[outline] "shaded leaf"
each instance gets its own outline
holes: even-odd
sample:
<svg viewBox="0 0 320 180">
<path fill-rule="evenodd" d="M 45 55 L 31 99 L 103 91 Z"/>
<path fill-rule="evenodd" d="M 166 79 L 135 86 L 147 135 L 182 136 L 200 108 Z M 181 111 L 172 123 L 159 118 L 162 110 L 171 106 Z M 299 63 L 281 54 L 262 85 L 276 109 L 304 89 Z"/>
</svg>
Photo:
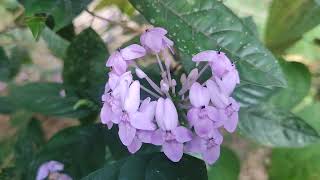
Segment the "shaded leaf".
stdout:
<svg viewBox="0 0 320 180">
<path fill-rule="evenodd" d="M 319 18 L 320 10 L 320 2 L 317 0 L 273 0 L 269 12 L 269 17 L 267 23 L 265 39 L 267 46 L 271 49 L 276 52 L 283 52 L 287 48 L 294 44 L 297 41 L 302 38 L 303 34 L 309 31 L 320 23 L 320 16 Z"/>
<path fill-rule="evenodd" d="M 209 180 L 238 180 L 238 177 L 240 173 L 240 162 L 236 154 L 229 149 L 225 147 L 222 147 L 221 150 L 220 156 L 217 162 L 211 166 L 209 167 L 208 172 Z"/>
<path fill-rule="evenodd" d="M 67 53 L 64 59 L 64 66 L 63 75 L 64 83 L 68 86 L 72 87 L 75 91 L 79 97 L 89 99 L 97 104 L 101 104 L 101 96 L 104 92 L 104 88 L 107 78 L 107 69 L 105 66 L 105 60 L 108 56 L 108 53 L 104 44 L 104 43 L 100 37 L 95 31 L 89 28 L 79 34 L 71 43 L 67 50 Z"/>
<path fill-rule="evenodd" d="M 19 0 L 20 3 L 24 5 L 25 11 L 25 15 L 28 16 L 32 16 L 36 14 L 45 14 L 48 16 L 52 16 L 54 20 L 54 30 L 56 31 L 67 25 L 71 23 L 74 18 L 83 10 L 84 10 L 91 1 L 92 0 L 58 0 L 54 1 L 50 0 Z"/>
<path fill-rule="evenodd" d="M 129 0 L 154 26 L 161 26 L 165 28 L 169 31 L 169 35 L 175 42 L 175 46 L 183 53 L 189 56 L 189 58 L 183 58 L 184 61 L 191 61 L 191 55 L 203 50 L 213 49 L 225 52 L 232 60 L 237 62 L 237 66 L 240 72 L 241 79 L 256 84 L 267 86 L 285 86 L 285 81 L 280 68 L 276 60 L 273 56 L 259 41 L 243 23 L 240 18 L 236 17 L 228 8 L 218 1 L 203 0 L 199 1 L 169 0 L 160 0 L 156 1 L 150 0 Z"/>
<path fill-rule="evenodd" d="M 59 58 L 63 59 L 65 55 L 67 47 L 68 47 L 70 43 L 64 39 L 62 38 L 50 29 L 47 27 L 43 30 L 42 37 L 46 42 L 48 47 L 54 55 L 58 57 Z"/>
<path fill-rule="evenodd" d="M 271 98 L 270 102 L 275 105 L 282 108 L 290 110 L 291 109 L 304 99 L 304 97 L 308 95 L 310 89 L 311 83 L 311 75 L 308 69 L 304 64 L 297 62 L 287 62 L 283 59 L 280 63 L 286 78 L 288 86 L 285 88 L 281 88 L 279 92 L 278 92 Z"/>
<path fill-rule="evenodd" d="M 319 133 L 302 119 L 296 116 L 288 111 L 278 108 L 270 106 L 264 105 L 262 106 L 254 107 L 240 110 L 240 119 L 239 128 L 240 132 L 251 139 L 255 140 L 261 144 L 268 146 L 281 147 L 299 147 L 318 142 L 320 137 Z"/>
<path fill-rule="evenodd" d="M 15 105 L 11 102 L 9 97 L 1 97 L 0 95 L 0 114 L 9 114 L 15 111 L 16 109 Z"/>
<path fill-rule="evenodd" d="M 320 132 L 320 118 L 319 120 L 320 114 L 320 102 L 317 102 L 313 103 L 304 107 L 303 109 L 298 112 L 297 113 L 298 116 L 302 118 L 319 132 Z"/>
</svg>

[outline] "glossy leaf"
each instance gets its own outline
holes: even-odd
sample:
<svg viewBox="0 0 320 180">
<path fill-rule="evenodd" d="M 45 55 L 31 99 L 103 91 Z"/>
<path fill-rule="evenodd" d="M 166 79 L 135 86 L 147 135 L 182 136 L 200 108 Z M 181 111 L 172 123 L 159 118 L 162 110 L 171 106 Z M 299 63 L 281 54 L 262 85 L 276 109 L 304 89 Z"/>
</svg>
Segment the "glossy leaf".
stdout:
<svg viewBox="0 0 320 180">
<path fill-rule="evenodd" d="M 297 113 L 298 116 L 302 118 L 319 132 L 320 132 L 320 118 L 319 120 L 320 114 L 320 102 L 315 102 L 306 106 L 301 110 L 298 112 Z"/>
<path fill-rule="evenodd" d="M 284 60 L 281 61 L 281 66 L 286 77 L 288 86 L 285 88 L 280 89 L 280 91 L 275 94 L 271 99 L 271 103 L 279 107 L 290 110 L 303 100 L 304 97 L 307 96 L 310 90 L 311 82 L 311 75 L 308 69 L 304 64 L 297 62 L 287 62 Z"/>
<path fill-rule="evenodd" d="M 74 18 L 83 10 L 84 10 L 91 1 L 92 0 L 58 0 L 54 1 L 50 0 L 19 0 L 22 5 L 23 3 L 25 10 L 25 15 L 28 16 L 32 16 L 36 14 L 44 14 L 48 16 L 52 16 L 54 20 L 54 30 L 58 30 L 67 25 L 71 23 Z"/>
<path fill-rule="evenodd" d="M 320 10 L 320 0 L 273 0 L 269 12 L 269 17 L 267 23 L 265 40 L 267 45 L 271 49 L 276 52 L 283 52 L 287 48 L 297 41 L 302 37 L 304 33 L 309 31 L 313 28 L 320 24 L 320 16 L 319 18 Z"/>
<path fill-rule="evenodd" d="M 65 165 L 65 172 L 75 179 L 78 179 L 101 167 L 105 161 L 105 135 L 106 131 L 105 128 L 100 125 L 91 125 L 89 126 L 83 126 L 68 128 L 61 131 L 54 135 L 30 163 L 27 170 L 28 174 L 27 179 L 33 180 L 37 170 L 40 165 L 45 162 L 51 160 L 55 160 L 61 162 Z"/>
<path fill-rule="evenodd" d="M 71 43 L 67 50 L 66 58 L 65 56 L 64 61 L 64 66 L 63 75 L 64 83 L 68 86 L 72 87 L 76 92 L 79 97 L 89 99 L 97 104 L 101 104 L 101 96 L 104 92 L 104 88 L 107 78 L 107 69 L 105 65 L 106 58 L 108 57 L 108 53 L 103 41 L 100 37 L 95 31 L 89 28 L 79 34 Z"/>
<path fill-rule="evenodd" d="M 240 162 L 238 158 L 235 153 L 231 150 L 225 147 L 222 147 L 221 150 L 220 156 L 217 162 L 208 168 L 208 176 L 209 176 L 208 180 L 238 180 L 238 177 L 240 173 Z"/>
<path fill-rule="evenodd" d="M 86 116 L 90 113 L 90 109 L 87 107 L 83 107 L 75 108 L 76 103 L 79 101 L 79 98 L 72 96 L 67 96 L 65 97 L 61 95 L 64 89 L 62 84 L 56 83 L 31 83 L 21 86 L 12 86 L 10 89 L 10 93 L 9 98 L 11 103 L 18 108 L 27 110 L 33 112 L 41 113 L 47 115 L 55 116 L 70 117 L 77 118 Z"/>
<path fill-rule="evenodd" d="M 25 20 L 27 25 L 31 31 L 33 36 L 36 40 L 37 41 L 38 41 L 44 28 L 45 28 L 46 17 L 42 16 L 31 16 L 33 17 L 29 17 Z"/>
<path fill-rule="evenodd" d="M 313 128 L 309 125 L 302 119 L 296 116 L 288 111 L 275 107 L 264 105 L 262 106 L 254 107 L 240 110 L 240 118 L 239 129 L 242 134 L 262 144 L 267 146 L 282 147 L 299 147 L 308 145 L 313 143 L 320 142 L 320 134 Z"/>
<path fill-rule="evenodd" d="M 184 61 L 191 61 L 190 56 L 203 50 L 213 49 L 225 52 L 233 61 L 237 62 L 237 66 L 240 72 L 241 79 L 256 84 L 267 86 L 285 86 L 285 81 L 282 73 L 277 61 L 273 56 L 259 41 L 251 32 L 251 30 L 243 24 L 242 20 L 235 15 L 225 6 L 221 2 L 208 0 L 194 1 L 174 0 L 176 1 L 166 0 L 160 0 L 156 1 L 150 0 L 130 0 L 131 3 L 148 19 L 150 23 L 156 26 L 162 26 L 168 30 L 170 38 L 175 41 L 175 47 L 190 58 L 183 58 Z"/>
<path fill-rule="evenodd" d="M 272 151 L 270 168 L 269 169 L 269 180 L 283 180 L 287 179 L 294 180 L 315 180 L 320 178 L 320 162 L 317 160 L 320 159 L 320 145 L 318 144 L 303 148 L 295 149 L 276 149 Z"/>
</svg>

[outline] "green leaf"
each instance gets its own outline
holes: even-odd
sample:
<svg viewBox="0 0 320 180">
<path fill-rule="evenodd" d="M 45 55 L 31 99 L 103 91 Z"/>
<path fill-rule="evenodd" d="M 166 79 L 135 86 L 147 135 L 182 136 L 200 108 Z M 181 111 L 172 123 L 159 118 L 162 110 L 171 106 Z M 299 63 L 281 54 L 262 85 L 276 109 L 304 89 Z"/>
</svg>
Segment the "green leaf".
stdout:
<svg viewBox="0 0 320 180">
<path fill-rule="evenodd" d="M 303 34 L 309 31 L 315 27 L 320 23 L 320 16 L 319 18 L 320 10 L 320 4 L 319 0 L 307 0 L 309 1 L 301 0 L 273 0 L 269 12 L 269 17 L 267 23 L 265 39 L 267 46 L 276 52 L 282 52 L 286 49 L 292 45 L 297 41 L 302 38 Z"/>
<path fill-rule="evenodd" d="M 220 156 L 217 162 L 211 166 L 209 167 L 208 172 L 209 180 L 238 180 L 238 177 L 240 173 L 240 162 L 236 154 L 229 149 L 222 146 Z"/>
<path fill-rule="evenodd" d="M 21 86 L 13 86 L 10 88 L 10 92 L 9 96 L 10 102 L 14 104 L 18 108 L 27 110 L 33 112 L 41 113 L 45 115 L 57 116 L 77 118 L 84 117 L 90 113 L 90 109 L 87 107 L 82 107 L 75 109 L 74 106 L 80 99 L 74 96 L 69 96 L 63 97 L 61 94 L 64 89 L 63 88 L 62 84 L 56 83 L 31 83 Z"/>
<path fill-rule="evenodd" d="M 269 176 L 270 180 L 309 180 L 313 180 L 320 179 L 320 162 L 317 160 L 320 159 L 320 146 L 318 143 L 317 145 L 309 146 L 305 148 L 293 149 L 274 149 L 272 153 L 271 160 L 271 164 L 269 170 Z"/>
<path fill-rule="evenodd" d="M 129 157 L 116 162 L 105 166 L 101 169 L 97 170 L 86 177 L 82 180 L 100 180 L 104 179 L 117 180 L 139 180 L 143 179 L 148 180 L 175 180 L 179 179 L 184 180 L 208 180 L 206 169 L 205 162 L 194 157 L 185 154 L 179 162 L 175 163 L 171 161 L 162 153 L 158 153 L 144 154 L 136 154 Z"/>
<path fill-rule="evenodd" d="M 304 97 L 308 95 L 310 89 L 311 83 L 311 75 L 308 69 L 304 64 L 297 62 L 287 62 L 283 59 L 280 63 L 284 73 L 287 80 L 288 87 L 282 89 L 274 95 L 271 99 L 271 103 L 279 107 L 289 110 L 296 106 L 296 105 L 304 99 Z"/>
<path fill-rule="evenodd" d="M 135 10 L 129 2 L 128 0 L 102 0 L 96 5 L 95 10 L 100 10 L 111 5 L 115 5 L 124 13 L 125 13 L 130 16 L 134 13 Z"/>
<path fill-rule="evenodd" d="M 54 20 L 54 30 L 56 31 L 71 23 L 74 18 L 83 10 L 84 10 L 91 1 L 92 0 L 58 0 L 54 1 L 50 0 L 19 0 L 22 5 L 23 3 L 25 10 L 25 15 L 28 16 L 32 16 L 36 14 L 45 14 L 48 16 L 52 16 Z"/>
<path fill-rule="evenodd" d="M 41 125 L 39 121 L 35 119 L 32 119 L 27 125 L 19 134 L 17 141 L 15 145 L 15 164 L 18 169 L 19 167 L 19 171 L 22 172 L 26 173 L 25 170 L 28 165 L 33 159 L 35 155 L 39 150 L 44 143 L 45 142 L 44 137 L 44 133 L 43 133 Z"/>
<path fill-rule="evenodd" d="M 10 101 L 10 98 L 5 96 L 6 97 L 1 97 L 0 95 L 0 114 L 9 114 L 15 111 L 16 109 L 15 105 Z"/>
<path fill-rule="evenodd" d="M 288 111 L 273 107 L 269 105 L 265 105 L 261 106 L 255 107 L 240 110 L 240 118 L 239 129 L 242 134 L 262 144 L 267 146 L 282 147 L 299 147 L 314 143 L 319 142 L 320 136 L 318 132 L 313 128 L 300 118 L 296 116 Z"/>
<path fill-rule="evenodd" d="M 62 38 L 50 29 L 47 27 L 43 30 L 42 37 L 46 42 L 48 47 L 55 56 L 62 59 L 64 58 L 66 51 L 66 50 L 70 43 L 66 40 Z"/>
<path fill-rule="evenodd" d="M 97 124 L 95 125 L 74 127 L 65 129 L 59 132 L 50 139 L 49 141 L 36 156 L 27 167 L 28 175 L 28 179 L 34 179 L 37 170 L 40 165 L 45 162 L 51 160 L 55 160 L 60 162 L 65 165 L 65 172 L 75 179 L 79 179 L 82 177 L 99 168 L 104 164 L 105 160 L 105 149 L 106 143 L 105 139 L 106 133 L 106 128 Z"/>
<path fill-rule="evenodd" d="M 173 39 L 178 50 L 187 55 L 190 58 L 183 58 L 184 61 L 191 61 L 190 56 L 200 51 L 212 49 L 216 50 L 220 50 L 226 53 L 233 61 L 237 62 L 237 66 L 240 72 L 241 79 L 256 84 L 267 86 L 285 86 L 285 80 L 276 59 L 273 56 L 259 41 L 247 26 L 243 24 L 242 20 L 235 15 L 225 6 L 221 2 L 209 0 L 193 1 L 177 0 L 173 1 L 169 0 L 129 0 L 154 26 L 161 26 L 165 28 L 169 31 L 169 37 Z"/>
<path fill-rule="evenodd" d="M 6 53 L 4 49 L 1 46 L 0 49 L 0 81 L 8 81 L 10 76 L 10 63 L 9 58 Z"/>
<path fill-rule="evenodd" d="M 26 18 L 25 22 L 30 29 L 32 33 L 34 38 L 35 38 L 37 42 L 38 41 L 40 37 L 42 32 L 46 25 L 45 24 L 47 18 L 44 16 L 34 16 Z"/>
<path fill-rule="evenodd" d="M 309 105 L 308 105 L 298 112 L 297 115 L 302 118 L 319 132 L 320 132 L 320 118 L 319 120 L 320 114 L 320 102 L 316 102 Z"/>
<path fill-rule="evenodd" d="M 257 25 L 256 25 L 252 16 L 250 16 L 242 18 L 242 21 L 245 26 L 247 26 L 247 27 L 251 32 L 252 34 L 256 36 L 256 38 L 259 38 L 259 34 L 258 32 Z"/>
<path fill-rule="evenodd" d="M 74 88 L 80 98 L 88 98 L 93 101 L 97 104 L 101 104 L 101 96 L 104 92 L 104 88 L 107 78 L 107 69 L 105 66 L 105 59 L 109 56 L 103 41 L 100 37 L 95 31 L 89 28 L 79 34 L 72 42 L 68 48 L 66 56 L 64 60 L 64 68 L 63 73 L 64 83 L 69 86 Z"/>
</svg>

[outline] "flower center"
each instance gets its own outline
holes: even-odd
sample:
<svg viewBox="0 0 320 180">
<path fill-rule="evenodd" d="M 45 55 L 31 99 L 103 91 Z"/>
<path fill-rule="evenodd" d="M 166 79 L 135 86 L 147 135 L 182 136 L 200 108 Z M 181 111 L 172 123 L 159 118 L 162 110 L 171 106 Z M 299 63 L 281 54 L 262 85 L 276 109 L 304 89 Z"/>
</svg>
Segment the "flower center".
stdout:
<svg viewBox="0 0 320 180">
<path fill-rule="evenodd" d="M 208 140 L 207 143 L 207 148 L 209 149 L 213 147 L 218 145 L 215 140 L 216 139 L 212 138 Z"/>
<path fill-rule="evenodd" d="M 126 111 L 122 111 L 122 113 L 120 119 L 122 122 L 127 123 L 129 122 L 129 116 L 127 112 Z"/>
<path fill-rule="evenodd" d="M 165 135 L 165 140 L 168 141 L 175 140 L 175 136 L 169 131 L 167 131 Z"/>
</svg>

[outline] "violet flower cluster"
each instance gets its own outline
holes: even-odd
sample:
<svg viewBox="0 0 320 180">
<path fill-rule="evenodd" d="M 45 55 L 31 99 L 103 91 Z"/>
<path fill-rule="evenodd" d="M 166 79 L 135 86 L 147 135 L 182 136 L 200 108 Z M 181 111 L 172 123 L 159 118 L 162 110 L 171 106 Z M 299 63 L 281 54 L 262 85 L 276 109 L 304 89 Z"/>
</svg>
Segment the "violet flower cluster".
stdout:
<svg viewBox="0 0 320 180">
<path fill-rule="evenodd" d="M 197 68 L 193 69 L 188 75 L 182 74 L 179 82 L 176 81 L 171 73 L 171 69 L 173 65 L 173 61 L 168 53 L 168 49 L 173 53 L 173 42 L 166 37 L 167 31 L 159 27 L 146 30 L 140 37 L 141 45 L 133 44 L 116 51 L 108 58 L 106 66 L 110 68 L 109 77 L 105 87 L 105 92 L 102 97 L 103 105 L 100 116 L 102 121 L 110 130 L 114 124 L 120 128 L 118 133 L 121 141 L 128 149 L 132 154 L 139 150 L 143 143 L 149 143 L 160 146 L 165 155 L 172 161 L 177 162 L 182 158 L 184 152 L 201 154 L 202 157 L 207 163 L 212 164 L 218 159 L 220 152 L 220 146 L 223 140 L 221 132 L 222 128 L 231 133 L 235 131 L 238 121 L 239 104 L 230 96 L 239 82 L 239 76 L 235 66 L 223 52 L 210 50 L 201 52 L 195 55 L 192 59 L 197 65 L 202 64 L 201 71 Z M 138 65 L 138 60 L 148 54 L 153 55 L 157 62 L 161 71 L 159 74 L 162 80 L 158 83 L 154 82 Z M 212 76 L 203 82 L 200 81 L 200 76 L 210 68 Z M 142 90 L 150 96 L 142 100 L 140 94 Z M 176 88 L 178 82 L 181 87 L 178 91 Z"/>
</svg>

